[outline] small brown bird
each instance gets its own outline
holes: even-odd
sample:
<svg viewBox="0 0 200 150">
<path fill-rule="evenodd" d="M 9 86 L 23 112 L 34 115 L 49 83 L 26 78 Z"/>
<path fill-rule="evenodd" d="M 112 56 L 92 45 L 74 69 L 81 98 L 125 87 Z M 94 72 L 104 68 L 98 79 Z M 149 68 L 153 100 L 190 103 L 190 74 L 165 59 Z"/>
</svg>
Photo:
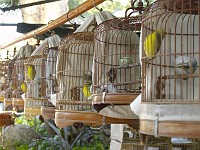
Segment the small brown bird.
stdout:
<svg viewBox="0 0 200 150">
<path fill-rule="evenodd" d="M 108 70 L 107 75 L 109 78 L 110 83 L 113 83 L 116 78 L 117 74 L 117 68 L 115 68 L 111 67 L 109 71 Z"/>
<path fill-rule="evenodd" d="M 77 85 L 76 87 L 74 87 L 70 90 L 71 92 L 71 96 L 72 100 L 77 101 L 81 100 L 80 99 L 80 89 Z"/>
</svg>

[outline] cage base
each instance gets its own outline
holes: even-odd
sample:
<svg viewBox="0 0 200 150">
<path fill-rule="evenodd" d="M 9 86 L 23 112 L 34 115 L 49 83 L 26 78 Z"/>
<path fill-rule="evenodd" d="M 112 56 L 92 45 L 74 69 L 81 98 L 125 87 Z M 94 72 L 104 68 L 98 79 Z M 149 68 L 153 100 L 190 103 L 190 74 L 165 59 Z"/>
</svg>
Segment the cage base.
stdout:
<svg viewBox="0 0 200 150">
<path fill-rule="evenodd" d="M 149 135 L 159 136 L 176 137 L 183 137 L 196 138 L 200 137 L 200 130 L 199 132 L 200 124 L 200 119 L 199 115 L 200 104 L 198 103 L 172 103 L 168 104 L 156 103 L 142 103 L 142 107 L 143 109 L 140 114 L 140 129 L 141 133 Z"/>
<path fill-rule="evenodd" d="M 41 106 L 41 115 L 44 116 L 42 117 L 46 119 L 50 119 L 54 120 L 55 118 L 55 111 L 56 107 L 51 107 Z"/>
<path fill-rule="evenodd" d="M 200 130 L 199 132 L 200 125 L 200 121 L 159 121 L 157 125 L 155 125 L 155 121 L 142 119 L 140 121 L 140 132 L 144 134 L 158 136 L 175 137 L 182 137 L 195 138 L 199 138 L 200 136 Z M 154 127 L 157 126 L 157 128 Z"/>
<path fill-rule="evenodd" d="M 139 119 L 126 119 L 116 118 L 104 116 L 100 114 L 93 112 L 72 111 L 62 110 L 56 110 L 55 117 L 55 121 L 56 125 L 60 128 L 64 128 L 63 127 L 72 125 L 76 122 L 83 123 L 94 127 L 95 126 L 100 126 L 104 124 L 125 124 L 130 125 L 128 126 L 134 130 L 139 130 Z"/>
<path fill-rule="evenodd" d="M 4 98 L 4 111 L 9 111 L 13 110 L 12 101 L 12 99 L 10 98 Z"/>
<path fill-rule="evenodd" d="M 96 94 L 92 95 L 92 101 L 94 109 L 98 112 L 102 110 L 104 108 L 110 105 L 131 105 L 129 104 L 138 97 L 140 93 L 118 93 L 112 94 L 110 93 L 106 93 L 105 97 L 104 98 L 102 94 Z"/>
<path fill-rule="evenodd" d="M 19 111 L 23 111 L 24 109 L 24 100 L 21 98 L 13 98 L 12 102 L 13 108 L 14 110 Z"/>
<path fill-rule="evenodd" d="M 41 108 L 28 108 L 26 106 L 24 112 L 26 116 L 36 116 L 41 115 Z"/>
</svg>

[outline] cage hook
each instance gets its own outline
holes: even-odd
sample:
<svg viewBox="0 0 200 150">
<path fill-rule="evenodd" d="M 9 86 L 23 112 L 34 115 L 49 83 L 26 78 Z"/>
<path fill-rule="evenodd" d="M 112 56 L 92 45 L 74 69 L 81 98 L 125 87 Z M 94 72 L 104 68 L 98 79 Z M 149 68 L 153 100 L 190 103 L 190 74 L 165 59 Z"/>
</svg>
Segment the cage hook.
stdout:
<svg viewBox="0 0 200 150">
<path fill-rule="evenodd" d="M 47 29 L 49 33 L 50 32 L 52 36 L 53 34 L 54 36 L 55 32 L 54 30 L 51 31 L 48 27 L 47 25 Z M 48 23 L 48 24 L 53 21 L 54 20 L 50 20 Z"/>
<path fill-rule="evenodd" d="M 91 129 L 96 130 L 100 130 L 106 123 L 106 117 L 104 116 L 102 116 L 102 125 L 99 127 L 92 127 L 90 126 Z"/>
<path fill-rule="evenodd" d="M 84 17 L 81 13 L 80 16 L 84 19 L 85 19 L 85 15 Z"/>
<path fill-rule="evenodd" d="M 154 128 L 154 133 L 155 137 L 158 137 L 158 126 L 159 118 L 159 114 L 157 112 L 155 115 Z"/>
<path fill-rule="evenodd" d="M 76 22 L 72 23 L 69 18 L 69 15 L 68 15 L 71 10 L 72 12 L 72 9 L 70 9 L 67 13 L 67 18 L 70 24 L 74 25 L 75 23 L 76 25 Z"/>
<path fill-rule="evenodd" d="M 128 8 L 125 12 L 125 16 L 128 17 L 126 16 L 130 17 L 131 15 L 132 14 L 136 12 L 139 12 L 139 14 L 143 14 L 141 13 L 143 12 L 145 8 L 143 4 L 142 0 L 131 0 L 131 7 Z M 147 3 L 146 7 L 150 6 L 149 5 L 149 0 L 145 0 L 146 4 Z M 130 9 L 133 11 L 134 12 L 131 12 L 128 16 L 127 14 Z M 137 5 L 138 6 L 135 6 L 136 2 L 138 2 Z"/>
<path fill-rule="evenodd" d="M 71 22 L 68 15 L 69 13 L 72 9 L 70 9 L 67 13 L 67 18 L 69 22 L 72 26 L 74 31 L 77 29 L 77 25 L 75 21 L 74 22 L 74 23 Z"/>
<path fill-rule="evenodd" d="M 103 10 L 102 8 L 99 9 L 95 3 L 95 0 L 93 0 L 93 4 L 96 9 L 100 11 L 104 11 Z"/>
</svg>

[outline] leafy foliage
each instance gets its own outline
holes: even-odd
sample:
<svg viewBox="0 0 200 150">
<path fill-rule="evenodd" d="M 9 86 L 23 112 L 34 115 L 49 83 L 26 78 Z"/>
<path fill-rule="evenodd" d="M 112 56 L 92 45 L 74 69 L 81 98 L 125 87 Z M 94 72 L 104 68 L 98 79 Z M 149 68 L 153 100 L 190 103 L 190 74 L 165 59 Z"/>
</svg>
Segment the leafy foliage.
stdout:
<svg viewBox="0 0 200 150">
<path fill-rule="evenodd" d="M 74 124 L 73 126 L 67 127 L 60 129 L 55 126 L 55 124 L 50 121 L 45 120 L 44 124 L 37 118 L 31 117 L 33 118 L 27 118 L 24 116 L 20 116 L 15 119 L 15 124 L 25 124 L 35 128 L 36 132 L 38 132 L 43 138 L 30 142 L 32 143 L 16 146 L 16 150 L 52 150 L 54 149 L 59 150 L 67 149 L 72 150 L 108 150 L 109 148 L 110 138 L 109 140 L 109 135 L 105 134 L 105 129 L 109 130 L 109 126 L 106 126 L 99 130 L 96 130 L 92 129 L 88 126 L 81 124 Z M 54 135 L 49 135 L 49 132 L 50 128 L 54 131 Z"/>
<path fill-rule="evenodd" d="M 11 4 L 11 0 L 1 0 L 0 3 L 1 4 L 6 4 L 10 5 Z M 19 4 L 19 0 L 15 0 L 14 3 L 15 5 Z"/>
</svg>

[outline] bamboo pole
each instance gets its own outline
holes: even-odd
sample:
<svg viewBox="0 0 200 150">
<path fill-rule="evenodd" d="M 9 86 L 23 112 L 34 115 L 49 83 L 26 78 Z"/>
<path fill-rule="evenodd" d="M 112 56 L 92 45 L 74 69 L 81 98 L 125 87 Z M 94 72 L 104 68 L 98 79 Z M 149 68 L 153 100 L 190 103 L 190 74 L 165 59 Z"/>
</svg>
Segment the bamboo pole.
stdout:
<svg viewBox="0 0 200 150">
<path fill-rule="evenodd" d="M 37 35 L 43 34 L 44 33 L 57 27 L 74 18 L 89 10 L 94 7 L 105 1 L 106 0 L 87 0 L 87 1 L 77 7 L 76 8 L 69 11 L 65 14 L 61 16 L 55 20 L 54 20 L 48 24 L 38 28 L 19 37 L 15 39 L 11 42 L 6 44 L 1 45 L 1 50 L 6 48 L 10 46 L 23 40 L 30 39 L 28 38 L 35 37 Z"/>
</svg>

